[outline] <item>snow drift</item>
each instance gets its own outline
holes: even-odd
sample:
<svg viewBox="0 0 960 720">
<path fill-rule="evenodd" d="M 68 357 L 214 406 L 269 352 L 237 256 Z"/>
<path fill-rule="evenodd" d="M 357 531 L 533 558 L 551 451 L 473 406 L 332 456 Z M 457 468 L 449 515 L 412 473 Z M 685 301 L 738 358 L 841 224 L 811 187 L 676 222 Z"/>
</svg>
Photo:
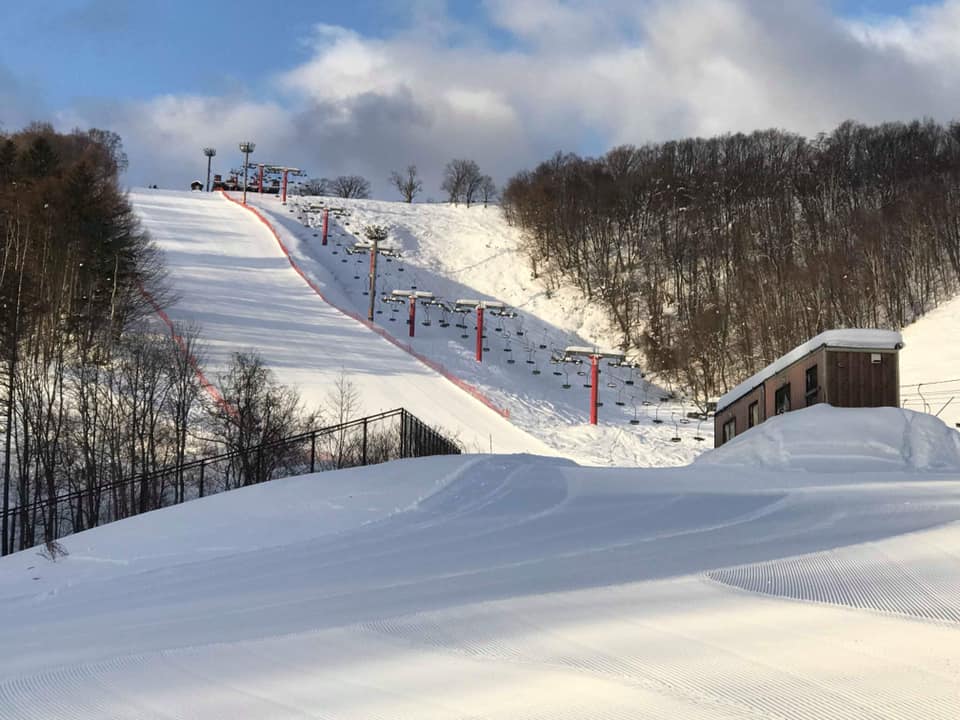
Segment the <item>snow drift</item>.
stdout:
<svg viewBox="0 0 960 720">
<path fill-rule="evenodd" d="M 702 465 L 747 466 L 775 469 L 827 472 L 861 472 L 914 470 L 931 471 L 960 471 L 960 434 L 932 415 L 899 408 L 849 409 L 821 404 L 773 418 L 743 434 L 723 446 L 697 458 L 696 463 Z"/>
</svg>

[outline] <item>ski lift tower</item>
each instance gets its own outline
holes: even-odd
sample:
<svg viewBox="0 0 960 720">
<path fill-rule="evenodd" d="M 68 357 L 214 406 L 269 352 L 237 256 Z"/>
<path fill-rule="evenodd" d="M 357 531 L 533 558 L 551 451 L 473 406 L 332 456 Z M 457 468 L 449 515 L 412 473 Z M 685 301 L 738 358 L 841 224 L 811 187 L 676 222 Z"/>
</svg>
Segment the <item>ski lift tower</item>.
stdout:
<svg viewBox="0 0 960 720">
<path fill-rule="evenodd" d="M 609 359 L 611 366 L 619 366 L 625 362 L 625 354 L 615 352 L 602 352 L 590 347 L 571 346 L 566 348 L 563 355 L 563 362 L 582 362 L 584 358 L 589 358 L 591 363 L 590 424 L 596 425 L 598 421 L 598 397 L 599 375 L 599 364 L 602 359 Z"/>
<path fill-rule="evenodd" d="M 269 173 L 282 173 L 281 190 L 281 196 L 282 204 L 286 205 L 288 182 L 288 177 L 291 173 L 294 177 L 304 176 L 305 174 L 301 169 L 294 167 L 275 165 L 268 165 L 266 168 Z"/>
<path fill-rule="evenodd" d="M 408 332 L 409 337 L 415 337 L 416 315 L 416 302 L 420 301 L 426 304 L 435 304 L 437 301 L 433 292 L 395 289 L 390 296 L 385 296 L 384 300 L 388 302 L 403 302 L 403 299 L 407 299 L 409 305 L 408 318 L 409 327 Z"/>
<path fill-rule="evenodd" d="M 463 312 L 471 308 L 476 308 L 477 327 L 476 342 L 476 362 L 483 362 L 483 327 L 485 310 L 489 309 L 492 315 L 499 317 L 516 318 L 518 314 L 501 301 L 468 299 L 458 299 L 455 304 L 455 312 Z"/>
<path fill-rule="evenodd" d="M 379 246 L 379 243 L 386 240 L 389 235 L 389 228 L 382 226 L 368 226 L 365 230 L 365 234 L 369 242 L 370 265 L 369 282 L 369 296 L 368 319 L 370 322 L 374 322 L 374 316 L 376 296 L 377 258 L 382 251 Z"/>
</svg>

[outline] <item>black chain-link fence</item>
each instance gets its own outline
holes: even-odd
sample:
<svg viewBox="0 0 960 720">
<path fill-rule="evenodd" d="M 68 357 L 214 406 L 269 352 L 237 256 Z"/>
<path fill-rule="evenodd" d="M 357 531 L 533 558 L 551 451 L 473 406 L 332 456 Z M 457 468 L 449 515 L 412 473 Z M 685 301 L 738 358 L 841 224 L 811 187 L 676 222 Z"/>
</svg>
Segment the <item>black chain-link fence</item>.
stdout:
<svg viewBox="0 0 960 720">
<path fill-rule="evenodd" d="M 299 474 L 375 464 L 397 459 L 461 453 L 459 446 L 405 410 L 397 409 L 257 446 L 239 449 L 128 478 L 114 483 L 65 492 L 52 498 L 14 507 L 8 510 L 9 548 L 24 548 L 51 541 L 69 534 L 141 513 L 227 490 Z"/>
</svg>

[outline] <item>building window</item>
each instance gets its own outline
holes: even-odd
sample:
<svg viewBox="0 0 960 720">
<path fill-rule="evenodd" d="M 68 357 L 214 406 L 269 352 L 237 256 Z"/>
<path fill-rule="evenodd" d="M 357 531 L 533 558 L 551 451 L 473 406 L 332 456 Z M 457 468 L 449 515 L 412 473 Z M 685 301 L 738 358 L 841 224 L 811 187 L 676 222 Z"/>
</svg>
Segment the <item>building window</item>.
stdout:
<svg viewBox="0 0 960 720">
<path fill-rule="evenodd" d="M 759 404 L 757 400 L 749 405 L 748 410 L 748 428 L 751 428 L 759 424 Z"/>
<path fill-rule="evenodd" d="M 788 383 L 783 386 L 775 392 L 775 414 L 779 415 L 791 411 L 790 394 L 790 384 Z"/>
<path fill-rule="evenodd" d="M 805 397 L 806 405 L 809 406 L 816 404 L 819 399 L 818 367 L 815 365 L 806 370 L 805 391 Z"/>
<path fill-rule="evenodd" d="M 734 438 L 736 434 L 736 422 L 734 417 L 722 425 L 722 437 L 724 443 L 728 442 Z"/>
</svg>

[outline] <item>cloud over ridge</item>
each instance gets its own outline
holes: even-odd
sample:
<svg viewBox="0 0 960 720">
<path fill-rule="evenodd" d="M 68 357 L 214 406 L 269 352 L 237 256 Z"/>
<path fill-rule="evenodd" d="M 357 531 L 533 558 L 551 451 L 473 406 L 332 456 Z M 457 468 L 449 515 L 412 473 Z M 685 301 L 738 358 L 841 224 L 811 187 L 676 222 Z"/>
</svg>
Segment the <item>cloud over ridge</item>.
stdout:
<svg viewBox="0 0 960 720">
<path fill-rule="evenodd" d="M 200 146 L 219 145 L 224 171 L 238 139 L 257 140 L 259 160 L 300 164 L 318 176 L 357 172 L 369 177 L 378 195 L 391 196 L 385 180 L 390 170 L 416 162 L 426 178 L 426 196 L 439 197 L 439 175 L 445 161 L 454 156 L 472 157 L 499 181 L 560 149 L 590 154 L 621 144 L 776 127 L 809 135 L 829 130 L 847 118 L 872 123 L 927 117 L 945 120 L 960 116 L 960 0 L 943 0 L 915 9 L 903 17 L 850 20 L 836 15 L 825 2 L 802 0 L 666 0 L 591 2 L 584 0 L 486 0 L 482 26 L 467 26 L 445 12 L 441 3 L 417 3 L 411 25 L 385 37 L 368 37 L 348 28 L 317 24 L 305 40 L 310 51 L 306 62 L 278 73 L 269 101 L 247 92 L 236 96 L 164 96 L 142 101 L 73 108 L 61 114 L 60 123 L 107 126 L 124 136 L 131 158 L 131 183 L 184 184 L 201 167 Z"/>
</svg>

